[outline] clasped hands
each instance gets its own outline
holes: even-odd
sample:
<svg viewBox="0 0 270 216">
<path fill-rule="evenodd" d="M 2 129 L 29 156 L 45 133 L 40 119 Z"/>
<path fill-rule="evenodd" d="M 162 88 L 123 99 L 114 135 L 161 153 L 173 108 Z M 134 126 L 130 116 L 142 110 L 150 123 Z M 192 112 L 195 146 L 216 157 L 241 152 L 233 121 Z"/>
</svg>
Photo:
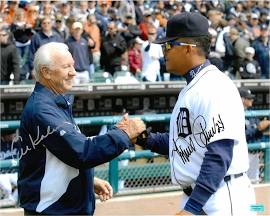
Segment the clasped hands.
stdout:
<svg viewBox="0 0 270 216">
<path fill-rule="evenodd" d="M 129 119 L 128 114 L 125 114 L 120 122 L 117 123 L 116 127 L 123 130 L 128 136 L 132 143 L 134 144 L 136 143 L 136 139 L 142 132 L 146 130 L 146 128 L 144 122 L 139 118 L 130 118 Z"/>
</svg>

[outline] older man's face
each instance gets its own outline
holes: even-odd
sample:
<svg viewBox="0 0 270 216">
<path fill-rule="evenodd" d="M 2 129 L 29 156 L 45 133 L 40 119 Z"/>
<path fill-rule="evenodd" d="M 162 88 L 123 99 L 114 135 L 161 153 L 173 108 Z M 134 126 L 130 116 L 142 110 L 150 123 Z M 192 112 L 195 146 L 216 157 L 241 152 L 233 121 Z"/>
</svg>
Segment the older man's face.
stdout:
<svg viewBox="0 0 270 216">
<path fill-rule="evenodd" d="M 70 53 L 68 52 L 64 54 L 60 53 L 55 53 L 53 57 L 53 58 L 55 62 L 50 68 L 50 77 L 48 81 L 49 85 L 52 89 L 55 92 L 60 93 L 64 93 L 72 89 L 73 83 L 73 78 L 76 76 L 76 72 L 74 68 L 74 61 Z"/>
</svg>

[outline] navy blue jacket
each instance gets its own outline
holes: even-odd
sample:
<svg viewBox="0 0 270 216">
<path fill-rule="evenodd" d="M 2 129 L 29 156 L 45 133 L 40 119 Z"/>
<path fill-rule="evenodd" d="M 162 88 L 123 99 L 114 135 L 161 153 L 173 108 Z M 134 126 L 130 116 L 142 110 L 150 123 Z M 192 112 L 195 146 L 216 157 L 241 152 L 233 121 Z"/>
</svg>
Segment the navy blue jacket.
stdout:
<svg viewBox="0 0 270 216">
<path fill-rule="evenodd" d="M 80 214 L 93 214 L 95 207 L 95 200 L 93 186 L 93 167 L 109 161 L 123 152 L 130 144 L 129 138 L 125 132 L 119 129 L 115 128 L 104 135 L 98 136 L 91 139 L 82 134 L 75 123 L 71 112 L 72 102 L 68 96 L 60 95 L 56 95 L 51 91 L 42 85 L 37 83 L 33 92 L 27 102 L 21 117 L 20 132 L 21 148 L 18 184 L 18 189 L 21 207 L 29 211 L 40 212 L 44 214 L 63 215 L 71 214 L 75 215 Z"/>
</svg>

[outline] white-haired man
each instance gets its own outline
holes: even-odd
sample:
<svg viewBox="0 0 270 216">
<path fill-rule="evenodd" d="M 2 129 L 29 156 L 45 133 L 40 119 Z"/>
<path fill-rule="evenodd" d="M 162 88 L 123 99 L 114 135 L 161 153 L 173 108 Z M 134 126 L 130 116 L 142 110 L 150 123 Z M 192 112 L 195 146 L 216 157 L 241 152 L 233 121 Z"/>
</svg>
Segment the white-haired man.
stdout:
<svg viewBox="0 0 270 216">
<path fill-rule="evenodd" d="M 129 145 L 131 140 L 140 134 L 146 128 L 141 120 L 137 119 L 130 120 L 125 116 L 120 123 L 122 129 L 115 127 L 104 135 L 95 137 L 91 139 L 81 133 L 72 116 L 72 96 L 64 94 L 71 89 L 73 84 L 73 79 L 76 75 L 74 67 L 74 61 L 66 45 L 62 43 L 51 42 L 42 46 L 36 52 L 34 61 L 35 75 L 37 82 L 33 91 L 26 104 L 21 117 L 20 134 L 21 154 L 19 155 L 20 160 L 18 184 L 18 188 L 20 204 L 25 210 L 25 215 L 49 214 L 56 215 L 65 215 L 69 214 L 78 215 L 82 214 L 91 215 L 94 213 L 95 205 L 95 199 L 94 192 L 98 194 L 102 200 L 106 200 L 112 197 L 112 189 L 108 182 L 93 177 L 93 167 L 109 161 L 123 152 Z"/>
</svg>

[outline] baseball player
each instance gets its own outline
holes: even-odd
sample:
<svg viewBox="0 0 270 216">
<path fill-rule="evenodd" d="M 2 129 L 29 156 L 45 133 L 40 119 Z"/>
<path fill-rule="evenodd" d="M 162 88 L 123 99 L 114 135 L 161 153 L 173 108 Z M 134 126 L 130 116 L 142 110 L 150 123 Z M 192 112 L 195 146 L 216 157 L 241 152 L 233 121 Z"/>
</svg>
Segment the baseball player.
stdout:
<svg viewBox="0 0 270 216">
<path fill-rule="evenodd" d="M 186 78 L 187 84 L 180 93 L 171 116 L 169 133 L 151 133 L 147 130 L 137 138 L 137 143 L 157 153 L 169 155 L 171 168 L 171 176 L 173 183 L 181 185 L 185 195 L 180 205 L 179 215 L 197 214 L 218 215 L 252 215 L 251 205 L 255 203 L 255 193 L 246 174 L 248 167 L 248 150 L 245 135 L 245 124 L 244 111 L 238 90 L 231 80 L 206 59 L 210 44 L 210 37 L 208 31 L 208 20 L 203 16 L 197 13 L 185 13 L 173 16 L 167 23 L 166 37 L 155 42 L 163 45 L 163 50 L 166 61 L 166 67 L 169 72 L 173 72 Z"/>
</svg>

